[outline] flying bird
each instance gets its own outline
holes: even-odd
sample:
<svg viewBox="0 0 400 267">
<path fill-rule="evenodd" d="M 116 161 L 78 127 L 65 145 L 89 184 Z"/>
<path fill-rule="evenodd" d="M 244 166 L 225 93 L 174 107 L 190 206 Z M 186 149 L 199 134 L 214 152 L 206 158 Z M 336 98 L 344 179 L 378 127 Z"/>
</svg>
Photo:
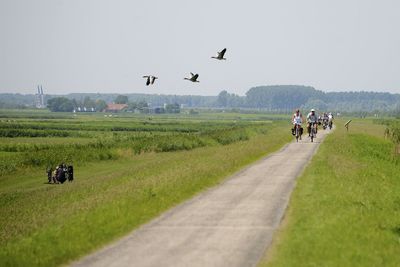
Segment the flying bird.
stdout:
<svg viewBox="0 0 400 267">
<path fill-rule="evenodd" d="M 221 52 L 217 52 L 217 56 L 215 57 L 210 57 L 218 60 L 226 60 L 226 58 L 224 58 L 224 56 L 226 52 L 227 49 L 225 47 Z"/>
<path fill-rule="evenodd" d="M 155 80 L 159 78 L 151 75 L 145 75 L 147 76 L 143 76 L 143 78 L 146 78 L 146 86 L 149 86 L 150 84 L 154 84 Z"/>
<path fill-rule="evenodd" d="M 150 81 L 150 77 L 152 76 L 143 76 L 143 78 L 147 78 L 146 82 L 146 86 L 148 86 L 151 82 Z"/>
<path fill-rule="evenodd" d="M 188 80 L 192 82 L 200 82 L 197 80 L 199 76 L 199 74 L 197 74 L 189 73 L 191 74 L 191 78 L 185 78 L 183 79 Z"/>
<path fill-rule="evenodd" d="M 154 84 L 155 80 L 159 78 L 158 77 L 152 76 L 151 77 L 151 84 Z"/>
</svg>

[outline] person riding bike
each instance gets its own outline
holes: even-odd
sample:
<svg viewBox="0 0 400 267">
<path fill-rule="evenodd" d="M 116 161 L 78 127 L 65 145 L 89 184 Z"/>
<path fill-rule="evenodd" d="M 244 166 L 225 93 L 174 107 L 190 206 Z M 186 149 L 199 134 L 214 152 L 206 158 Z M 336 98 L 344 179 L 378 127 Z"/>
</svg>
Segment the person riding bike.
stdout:
<svg viewBox="0 0 400 267">
<path fill-rule="evenodd" d="M 325 111 L 323 114 L 322 125 L 324 130 L 325 129 L 328 127 L 328 115 Z"/>
<path fill-rule="evenodd" d="M 332 128 L 333 122 L 333 116 L 331 112 L 330 112 L 328 116 L 328 123 L 330 130 Z"/>
<path fill-rule="evenodd" d="M 295 135 L 295 132 L 296 126 L 299 130 L 300 135 L 300 139 L 301 141 L 302 129 L 301 125 L 303 121 L 302 114 L 301 114 L 299 109 L 296 109 L 296 110 L 292 117 L 293 128 L 292 129 L 292 134 Z"/>
<path fill-rule="evenodd" d="M 317 133 L 318 116 L 317 115 L 315 112 L 315 109 L 311 109 L 310 113 L 307 116 L 307 130 L 310 137 L 311 130 L 311 126 L 312 124 L 314 128 L 315 126 L 315 133 Z"/>
</svg>

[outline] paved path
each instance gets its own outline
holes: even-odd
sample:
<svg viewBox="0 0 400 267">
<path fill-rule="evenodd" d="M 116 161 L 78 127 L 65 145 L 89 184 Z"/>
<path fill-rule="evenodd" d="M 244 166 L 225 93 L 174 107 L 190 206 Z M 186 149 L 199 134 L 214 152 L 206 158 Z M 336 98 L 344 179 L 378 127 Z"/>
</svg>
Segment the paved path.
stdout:
<svg viewBox="0 0 400 267">
<path fill-rule="evenodd" d="M 175 266 L 255 266 L 271 242 L 273 233 L 279 225 L 285 210 L 296 179 L 315 152 L 327 131 L 320 130 L 314 143 L 310 143 L 309 138 L 298 143 L 292 142 L 279 151 L 267 157 L 238 173 L 223 183 L 166 212 L 158 218 L 136 230 L 121 240 L 73 264 L 75 266 Z"/>
</svg>

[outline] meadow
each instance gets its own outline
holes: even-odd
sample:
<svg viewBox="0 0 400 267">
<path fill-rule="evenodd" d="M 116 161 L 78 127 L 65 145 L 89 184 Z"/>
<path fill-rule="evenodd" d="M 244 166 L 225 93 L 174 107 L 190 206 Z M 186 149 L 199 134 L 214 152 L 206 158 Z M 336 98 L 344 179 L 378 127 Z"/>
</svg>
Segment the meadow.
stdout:
<svg viewBox="0 0 400 267">
<path fill-rule="evenodd" d="M 194 148 L 220 144 L 224 145 L 242 140 L 246 140 L 255 133 L 266 131 L 265 123 L 269 123 L 273 120 L 280 119 L 276 116 L 269 118 L 261 115 L 215 114 L 208 114 L 196 116 L 147 116 L 131 114 L 118 114 L 102 116 L 104 114 L 73 115 L 66 113 L 55 114 L 47 112 L 2 111 L 0 115 L 0 175 L 11 173 L 19 169 L 38 166 L 43 167 L 52 167 L 61 162 L 67 162 L 73 164 L 79 164 L 91 161 L 117 159 L 119 150 L 132 149 L 136 155 L 146 151 L 163 152 L 185 150 L 190 150 Z"/>
<path fill-rule="evenodd" d="M 194 115 L 185 114 L 167 115 L 114 114 L 110 117 L 103 114 L 77 114 L 23 111 L 0 111 L 0 260 L 0 266 L 52 266 L 68 263 L 122 236 L 166 210 L 199 192 L 217 184 L 244 166 L 280 148 L 292 139 L 288 129 L 288 117 L 262 114 L 214 113 L 206 112 Z M 75 165 L 75 181 L 61 185 L 47 184 L 45 169 L 61 162 Z"/>
<path fill-rule="evenodd" d="M 343 126 L 345 121 L 336 122 L 337 128 L 325 141 L 298 181 L 281 227 L 274 236 L 273 244 L 259 266 L 399 266 L 400 258 L 400 155 L 395 149 L 398 144 L 399 120 L 390 119 L 386 120 L 356 119 L 351 122 L 348 133 Z"/>
</svg>

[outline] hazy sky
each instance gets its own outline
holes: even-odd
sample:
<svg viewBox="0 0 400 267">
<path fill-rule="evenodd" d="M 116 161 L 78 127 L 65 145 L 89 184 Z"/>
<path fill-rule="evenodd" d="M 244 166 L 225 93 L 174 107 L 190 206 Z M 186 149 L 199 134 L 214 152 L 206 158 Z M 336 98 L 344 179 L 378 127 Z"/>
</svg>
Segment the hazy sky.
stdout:
<svg viewBox="0 0 400 267">
<path fill-rule="evenodd" d="M 0 92 L 34 93 L 36 85 L 42 84 L 46 93 L 95 92 L 193 94 L 215 95 L 224 89 L 242 95 L 253 85 L 296 84 L 309 85 L 324 91 L 362 90 L 400 92 L 400 0 L 288 0 L 232 1 L 204 0 L 198 1 L 180 0 L 108 0 L 0 0 Z M 153 74 L 159 77 L 155 86 L 146 87 L 142 75 Z M 219 61 L 209 58 L 224 47 L 228 48 L 225 61 Z M 191 72 L 199 73 L 200 84 L 183 80 Z"/>
</svg>

